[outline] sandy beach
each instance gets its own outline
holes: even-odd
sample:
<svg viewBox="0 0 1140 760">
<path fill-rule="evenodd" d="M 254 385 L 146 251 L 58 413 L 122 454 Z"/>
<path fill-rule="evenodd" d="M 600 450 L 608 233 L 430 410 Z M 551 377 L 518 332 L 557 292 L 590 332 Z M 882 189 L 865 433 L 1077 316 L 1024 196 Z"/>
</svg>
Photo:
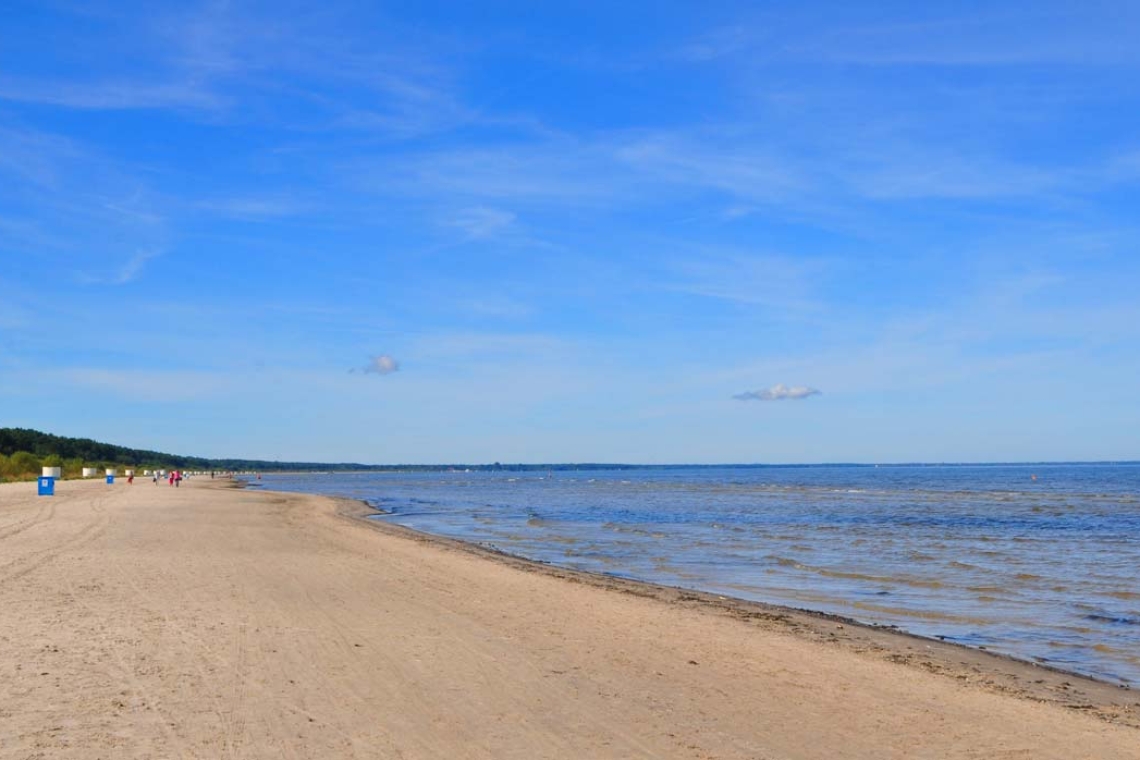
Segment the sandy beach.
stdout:
<svg viewBox="0 0 1140 760">
<path fill-rule="evenodd" d="M 550 568 L 365 520 L 366 507 L 348 501 L 241 489 L 202 479 L 174 487 L 63 481 L 54 498 L 36 498 L 34 483 L 0 485 L 0 758 L 1059 758 L 1140 758 L 1140 693 L 966 649 L 805 613 Z"/>
</svg>

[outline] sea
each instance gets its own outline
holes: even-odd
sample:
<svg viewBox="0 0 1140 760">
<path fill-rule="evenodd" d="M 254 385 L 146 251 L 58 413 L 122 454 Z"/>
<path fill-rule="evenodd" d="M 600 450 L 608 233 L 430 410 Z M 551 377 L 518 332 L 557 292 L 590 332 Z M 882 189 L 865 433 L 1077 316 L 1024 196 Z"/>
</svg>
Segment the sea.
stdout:
<svg viewBox="0 0 1140 760">
<path fill-rule="evenodd" d="M 685 467 L 603 470 L 392 472 L 264 475 L 260 483 L 267 489 L 341 496 L 362 500 L 383 512 L 374 518 L 554 565 L 828 613 L 998 652 L 1124 685 L 1140 685 L 1140 464 Z"/>
</svg>

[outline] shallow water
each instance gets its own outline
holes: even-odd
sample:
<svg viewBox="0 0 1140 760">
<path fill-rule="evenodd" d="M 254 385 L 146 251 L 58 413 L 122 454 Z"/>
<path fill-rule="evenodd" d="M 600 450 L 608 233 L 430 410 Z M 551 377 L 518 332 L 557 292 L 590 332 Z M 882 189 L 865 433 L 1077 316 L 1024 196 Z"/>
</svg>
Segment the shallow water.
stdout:
<svg viewBox="0 0 1140 760">
<path fill-rule="evenodd" d="M 1123 683 L 1140 683 L 1140 465 L 1036 465 L 1006 466 L 697 468 L 535 473 L 378 473 L 264 476 L 265 488 L 339 495 L 365 500 L 390 514 L 381 517 L 418 530 L 467 540 L 533 559 L 581 569 L 833 613 L 976 646 Z"/>
</svg>

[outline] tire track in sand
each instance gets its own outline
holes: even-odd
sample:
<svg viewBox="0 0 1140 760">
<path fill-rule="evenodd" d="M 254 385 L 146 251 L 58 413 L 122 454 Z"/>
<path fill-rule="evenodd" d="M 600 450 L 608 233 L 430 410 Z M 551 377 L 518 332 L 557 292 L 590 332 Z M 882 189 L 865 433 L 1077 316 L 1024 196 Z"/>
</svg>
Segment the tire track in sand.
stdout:
<svg viewBox="0 0 1140 760">
<path fill-rule="evenodd" d="M 22 556 L 0 566 L 0 585 L 23 577 L 56 559 L 66 551 L 84 546 L 96 540 L 105 533 L 110 523 L 110 519 L 103 505 L 107 497 L 103 496 L 88 500 L 93 518 L 70 537 L 52 546 L 28 552 Z M 57 517 L 54 505 L 48 507 L 51 516 L 40 522 Z"/>
<path fill-rule="evenodd" d="M 0 541 L 19 534 L 37 525 L 51 520 L 55 515 L 55 502 L 49 499 L 46 503 L 40 505 L 38 509 L 30 516 L 0 528 Z"/>
</svg>

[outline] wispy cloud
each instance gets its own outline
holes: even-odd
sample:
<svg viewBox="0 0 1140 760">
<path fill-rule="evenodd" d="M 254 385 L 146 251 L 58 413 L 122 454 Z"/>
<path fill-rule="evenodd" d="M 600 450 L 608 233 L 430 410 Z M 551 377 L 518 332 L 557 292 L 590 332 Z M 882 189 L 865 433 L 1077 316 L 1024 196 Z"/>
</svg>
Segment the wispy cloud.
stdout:
<svg viewBox="0 0 1140 760">
<path fill-rule="evenodd" d="M 196 204 L 197 208 L 229 218 L 251 221 L 260 221 L 294 216 L 311 211 L 311 206 L 293 198 L 282 196 L 235 196 L 216 198 L 202 201 Z"/>
<path fill-rule="evenodd" d="M 139 251 L 126 262 L 119 271 L 117 277 L 114 282 L 117 284 L 126 284 L 136 279 L 141 272 L 144 266 L 151 260 L 161 255 L 162 252 L 158 250 L 146 250 L 144 251 Z"/>
<path fill-rule="evenodd" d="M 51 105 L 83 110 L 126 110 L 180 108 L 217 108 L 225 102 L 224 98 L 193 83 L 170 82 L 157 84 L 131 81 L 97 82 L 83 82 L 52 80 L 18 80 L 6 78 L 0 80 L 0 100 Z"/>
<path fill-rule="evenodd" d="M 468 313 L 484 317 L 507 319 L 518 319 L 532 316 L 535 312 L 535 307 L 529 303 L 507 297 L 497 296 L 492 293 L 484 293 L 482 296 L 459 301 L 456 305 Z"/>
<path fill-rule="evenodd" d="M 0 128 L 0 174 L 10 174 L 15 176 L 17 181 L 48 189 L 54 189 L 58 187 L 63 175 L 67 174 L 67 168 L 87 160 L 87 156 L 73 140 L 58 135 L 26 129 Z"/>
<path fill-rule="evenodd" d="M 742 401 L 766 401 L 801 400 L 817 395 L 821 395 L 821 391 L 810 387 L 802 386 L 789 386 L 779 383 L 768 388 L 754 391 L 747 391 L 733 396 L 734 399 Z"/>
<path fill-rule="evenodd" d="M 1008 10 L 998 5 L 988 10 L 953 13 L 934 6 L 915 5 L 891 16 L 891 21 L 884 22 L 880 13 L 868 14 L 855 5 L 821 24 L 818 15 L 805 7 L 804 13 L 760 13 L 699 34 L 679 48 L 679 58 L 703 64 L 735 56 L 747 56 L 750 62 L 839 63 L 872 66 L 950 66 L 967 67 L 1065 64 L 1080 65 L 1116 65 L 1138 61 L 1132 39 L 1137 14 L 1121 6 L 1111 14 L 1080 11 L 1071 6 L 1042 4 L 1032 10 Z"/>
<path fill-rule="evenodd" d="M 826 281 L 827 263 L 818 257 L 794 256 L 760 252 L 754 253 L 730 249 L 705 247 L 701 250 L 686 251 L 668 262 L 667 274 L 660 282 L 661 288 L 744 305 L 760 306 L 780 312 L 784 316 L 803 316 L 820 310 L 823 302 L 819 295 L 820 286 Z"/>
<path fill-rule="evenodd" d="M 84 283 L 125 284 L 139 277 L 146 263 L 169 248 L 170 227 L 167 214 L 168 197 L 150 188 L 151 173 L 78 141 L 43 131 L 0 128 L 0 203 L 12 211 L 0 220 L 0 246 L 33 255 Z"/>
<path fill-rule="evenodd" d="M 358 161 L 344 168 L 354 176 L 359 187 L 384 194 L 445 199 L 492 207 L 507 199 L 513 204 L 595 204 L 629 193 L 630 175 L 614 162 L 606 146 L 557 139 L 535 142 L 516 142 L 496 148 L 476 147 L 411 154 L 394 161 L 387 157 L 377 160 Z"/>
<path fill-rule="evenodd" d="M 704 32 L 681 46 L 677 56 L 684 60 L 700 63 L 711 62 L 743 52 L 754 50 L 761 37 L 758 26 L 750 26 L 743 24 L 733 24 Z"/>
<path fill-rule="evenodd" d="M 89 58 L 103 62 L 68 75 L 0 77 L 0 101 L 34 103 L 83 110 L 174 110 L 208 121 L 249 119 L 252 112 L 261 123 L 285 124 L 302 129 L 349 129 L 401 139 L 442 131 L 480 118 L 456 96 L 449 67 L 441 64 L 443 43 L 414 28 L 397 28 L 390 18 L 375 24 L 382 12 L 363 8 L 348 9 L 333 6 L 285 14 L 229 2 L 210 2 L 140 14 L 109 9 L 99 14 L 102 34 L 89 34 L 75 41 Z M 306 109 L 282 107 L 282 103 L 306 102 Z M 131 67 L 117 67 L 117 61 L 134 61 Z"/>
<path fill-rule="evenodd" d="M 627 144 L 616 150 L 618 159 L 659 182 L 664 181 L 675 186 L 725 191 L 735 197 L 757 201 L 781 200 L 804 191 L 810 185 L 810 178 L 804 175 L 801 168 L 773 150 L 767 150 L 763 142 L 742 141 L 739 136 L 705 134 L 691 136 L 679 134 L 659 133 Z"/>
<path fill-rule="evenodd" d="M 920 199 L 985 199 L 1041 197 L 1073 184 L 1073 173 L 1055 168 L 1047 169 L 999 160 L 992 157 L 949 153 L 930 149 L 915 149 L 895 141 L 890 154 L 879 154 L 851 159 L 835 170 L 857 194 L 872 200 Z"/>
<path fill-rule="evenodd" d="M 162 255 L 163 251 L 159 249 L 138 250 L 126 260 L 121 266 L 105 274 L 96 274 L 90 271 L 78 274 L 76 279 L 87 284 L 99 284 L 124 285 L 132 282 L 138 278 L 148 262 Z"/>
<path fill-rule="evenodd" d="M 55 377 L 69 385 L 94 391 L 108 392 L 131 400 L 160 401 L 186 400 L 210 396 L 231 386 L 231 380 L 221 373 L 189 370 L 179 371 L 89 368 L 74 368 L 55 372 Z"/>
<path fill-rule="evenodd" d="M 1008 13 L 996 7 L 993 13 L 921 18 L 886 24 L 854 25 L 827 30 L 815 39 L 789 44 L 786 48 L 793 57 L 805 55 L 816 59 L 868 65 L 999 66 L 1045 64 L 1103 65 L 1136 61 L 1134 47 L 1130 46 L 1126 23 L 1116 25 L 1106 24 L 1093 13 Z"/>
<path fill-rule="evenodd" d="M 460 212 L 450 221 L 451 225 L 463 231 L 467 239 L 472 240 L 486 239 L 498 235 L 513 225 L 516 219 L 516 215 L 510 212 L 488 207 L 467 208 Z"/>
</svg>

